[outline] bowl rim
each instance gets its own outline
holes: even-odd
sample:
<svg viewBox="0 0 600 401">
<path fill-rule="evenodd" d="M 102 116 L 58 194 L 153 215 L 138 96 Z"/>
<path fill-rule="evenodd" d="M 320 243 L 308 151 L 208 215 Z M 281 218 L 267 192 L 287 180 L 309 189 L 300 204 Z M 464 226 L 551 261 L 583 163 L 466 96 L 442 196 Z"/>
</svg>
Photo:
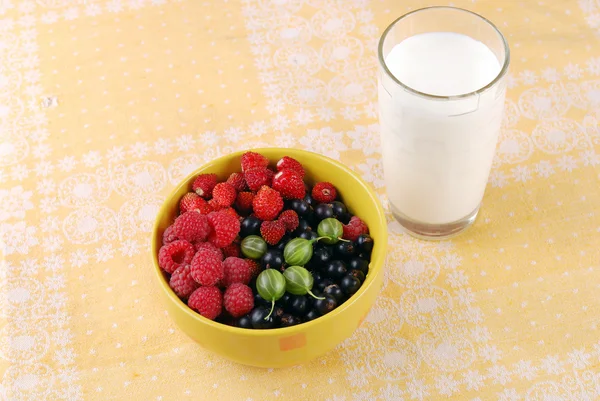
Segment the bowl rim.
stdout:
<svg viewBox="0 0 600 401">
<path fill-rule="evenodd" d="M 290 154 L 307 154 L 311 157 L 319 159 L 323 162 L 334 165 L 345 173 L 353 177 L 365 191 L 375 206 L 379 223 L 382 228 L 379 241 L 378 250 L 380 262 L 375 270 L 383 270 L 385 263 L 388 237 L 387 228 L 387 222 L 382 204 L 373 188 L 365 182 L 362 177 L 340 162 L 329 157 L 315 152 L 294 148 L 262 147 L 237 151 L 213 159 L 197 168 L 180 181 L 165 198 L 153 225 L 151 239 L 151 249 L 154 272 L 160 286 L 170 300 L 185 314 L 194 320 L 218 330 L 234 334 L 256 337 L 266 337 L 297 333 L 300 327 L 307 330 L 314 326 L 335 318 L 359 300 L 374 283 L 374 275 L 368 276 L 360 289 L 341 305 L 330 312 L 313 320 L 289 327 L 260 330 L 254 330 L 232 326 L 208 319 L 189 308 L 174 292 L 170 287 L 161 270 L 158 263 L 158 252 L 161 247 L 157 247 L 160 218 L 167 210 L 176 193 L 189 185 L 190 180 L 202 171 L 209 170 L 224 161 L 238 157 L 249 150 L 258 153 L 266 151 L 270 152 L 277 151 Z"/>
</svg>

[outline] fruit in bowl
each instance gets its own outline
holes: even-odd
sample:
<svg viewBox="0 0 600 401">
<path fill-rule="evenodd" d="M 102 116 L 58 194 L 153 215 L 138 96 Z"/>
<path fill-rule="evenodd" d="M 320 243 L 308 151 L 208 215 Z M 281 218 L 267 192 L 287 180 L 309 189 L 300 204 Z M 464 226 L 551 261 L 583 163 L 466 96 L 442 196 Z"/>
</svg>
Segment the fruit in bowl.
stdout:
<svg viewBox="0 0 600 401">
<path fill-rule="evenodd" d="M 384 214 L 377 197 L 361 179 L 341 164 L 320 155 L 295 149 L 258 149 L 225 156 L 206 165 L 187 177 L 165 202 L 154 227 L 152 250 L 155 269 L 169 313 L 183 331 L 205 347 L 240 363 L 265 367 L 279 367 L 305 362 L 329 350 L 346 338 L 356 329 L 372 305 L 382 284 L 382 268 L 387 239 Z"/>
</svg>

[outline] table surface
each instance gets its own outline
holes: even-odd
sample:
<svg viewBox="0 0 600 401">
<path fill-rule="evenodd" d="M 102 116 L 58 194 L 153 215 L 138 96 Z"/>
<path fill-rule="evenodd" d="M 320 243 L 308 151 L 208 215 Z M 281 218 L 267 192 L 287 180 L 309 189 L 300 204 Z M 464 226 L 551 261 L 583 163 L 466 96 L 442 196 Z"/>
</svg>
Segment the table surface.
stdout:
<svg viewBox="0 0 600 401">
<path fill-rule="evenodd" d="M 444 243 L 421 242 L 404 235 L 389 216 L 390 245 L 383 292 L 362 327 L 340 347 L 308 365 L 282 370 L 264 370 L 239 366 L 203 350 L 175 328 L 158 300 L 149 257 L 149 233 L 156 213 L 166 195 L 186 173 L 214 157 L 242 148 L 266 146 L 298 147 L 326 154 L 351 166 L 377 189 L 386 205 L 376 116 L 375 49 L 379 34 L 396 16 L 429 3 L 415 0 L 246 0 L 242 1 L 92 0 L 0 1 L 0 120 L 0 238 L 1 294 L 0 359 L 2 400 L 318 400 L 341 401 L 388 400 L 496 400 L 501 401 L 592 400 L 600 398 L 600 166 L 600 1 L 553 0 L 535 1 L 456 0 L 453 4 L 479 12 L 497 24 L 508 38 L 513 53 L 506 110 L 498 151 L 479 219 L 466 234 Z"/>
</svg>

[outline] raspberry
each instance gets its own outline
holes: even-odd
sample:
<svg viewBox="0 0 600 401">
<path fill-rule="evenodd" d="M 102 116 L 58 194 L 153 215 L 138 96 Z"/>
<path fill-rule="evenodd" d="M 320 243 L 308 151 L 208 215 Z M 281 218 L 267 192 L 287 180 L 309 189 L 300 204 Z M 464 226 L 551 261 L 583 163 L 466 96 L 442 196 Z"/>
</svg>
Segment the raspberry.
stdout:
<svg viewBox="0 0 600 401">
<path fill-rule="evenodd" d="M 235 200 L 235 205 L 238 210 L 238 211 L 247 213 L 251 212 L 252 208 L 252 202 L 254 198 L 255 195 L 251 192 L 239 192 L 237 195 L 236 202 Z"/>
<path fill-rule="evenodd" d="M 256 168 L 244 172 L 244 177 L 248 186 L 250 190 L 255 191 L 259 190 L 263 185 L 270 186 L 274 175 L 273 171 L 265 168 Z"/>
<path fill-rule="evenodd" d="M 252 277 L 252 272 L 251 268 L 245 260 L 237 257 L 228 257 L 223 261 L 224 277 L 221 283 L 226 287 L 230 286 L 231 284 L 238 283 L 248 284 Z"/>
<path fill-rule="evenodd" d="M 170 226 L 165 229 L 162 239 L 162 244 L 165 245 L 172 242 L 176 241 L 177 239 L 173 232 L 173 228 L 174 227 Z"/>
<path fill-rule="evenodd" d="M 196 210 L 200 212 L 200 214 L 208 214 L 212 209 L 205 200 L 198 195 L 194 192 L 190 192 L 185 194 L 180 201 L 179 207 L 182 214 L 189 211 Z"/>
<path fill-rule="evenodd" d="M 237 194 L 235 188 L 231 185 L 227 183 L 218 183 L 214 188 L 212 194 L 215 201 L 223 207 L 227 207 L 231 206 L 234 202 Z"/>
<path fill-rule="evenodd" d="M 282 170 L 273 176 L 272 188 L 280 192 L 284 199 L 302 199 L 305 195 L 305 187 L 301 176 L 296 171 L 287 169 L 288 170 Z"/>
<path fill-rule="evenodd" d="M 213 189 L 218 182 L 218 178 L 216 174 L 202 174 L 197 176 L 194 181 L 192 185 L 192 190 L 205 199 L 209 199 L 212 195 Z"/>
<path fill-rule="evenodd" d="M 285 156 L 277 162 L 276 167 L 277 171 L 282 171 L 288 169 L 296 171 L 300 176 L 303 179 L 305 175 L 304 169 L 300 162 L 288 156 Z"/>
<path fill-rule="evenodd" d="M 343 234 L 342 238 L 348 240 L 355 241 L 362 232 L 361 226 L 349 224 L 347 225 L 343 225 Z"/>
<path fill-rule="evenodd" d="M 279 220 L 274 221 L 263 221 L 261 225 L 260 230 L 261 235 L 266 242 L 271 245 L 276 245 L 281 239 L 285 235 L 286 227 L 284 223 Z"/>
<path fill-rule="evenodd" d="M 195 290 L 190 296 L 188 302 L 188 306 L 206 318 L 212 320 L 216 319 L 221 314 L 223 305 L 223 298 L 221 292 L 217 287 L 210 286 L 208 287 L 201 287 Z"/>
<path fill-rule="evenodd" d="M 188 298 L 192 293 L 199 285 L 191 276 L 190 265 L 182 265 L 175 270 L 170 278 L 169 285 L 177 295 L 181 298 Z"/>
<path fill-rule="evenodd" d="M 243 154 L 241 158 L 241 168 L 244 173 L 251 169 L 258 168 L 262 168 L 266 169 L 270 161 L 264 156 L 255 152 L 250 151 Z"/>
<path fill-rule="evenodd" d="M 211 211 L 217 211 L 225 208 L 226 206 L 221 205 L 216 199 L 210 199 L 207 203 L 208 205 L 211 209 Z"/>
<path fill-rule="evenodd" d="M 185 240 L 191 243 L 197 241 L 204 241 L 210 232 L 210 225 L 209 227 L 207 216 L 203 215 L 196 211 L 189 211 L 177 217 L 172 225 L 173 229 L 172 232 L 177 238 Z"/>
<path fill-rule="evenodd" d="M 200 249 L 194 256 L 191 262 L 190 272 L 193 279 L 199 284 L 205 286 L 212 286 L 217 284 L 223 277 L 223 265 L 220 259 L 215 252 L 207 249 Z"/>
<path fill-rule="evenodd" d="M 195 253 L 192 244 L 184 240 L 178 240 L 162 246 L 159 251 L 158 257 L 159 265 L 163 270 L 170 274 L 171 274 L 179 267 L 190 263 Z"/>
<path fill-rule="evenodd" d="M 294 231 L 298 226 L 299 224 L 299 219 L 298 215 L 295 211 L 290 209 L 291 210 L 286 210 L 282 212 L 278 218 L 279 221 L 283 222 L 285 226 L 287 231 L 290 232 Z"/>
<path fill-rule="evenodd" d="M 351 225 L 355 226 L 360 228 L 361 232 L 361 234 L 367 234 L 369 233 L 369 229 L 366 223 L 361 220 L 358 216 L 352 216 L 348 224 Z"/>
<path fill-rule="evenodd" d="M 235 318 L 245 315 L 251 311 L 254 307 L 254 297 L 251 288 L 244 284 L 236 283 L 226 289 L 224 296 L 224 306 L 227 312 L 229 312 Z"/>
<path fill-rule="evenodd" d="M 208 241 L 213 243 L 216 247 L 221 248 L 231 244 L 234 241 L 240 230 L 240 222 L 238 218 L 236 218 L 226 211 L 218 211 L 209 213 L 208 218 L 212 230 L 208 237 Z"/>
<path fill-rule="evenodd" d="M 235 188 L 237 192 L 240 192 L 245 190 L 246 188 L 246 184 L 243 173 L 237 172 L 235 172 L 230 175 L 226 182 Z"/>
<path fill-rule="evenodd" d="M 331 202 L 335 200 L 337 195 L 337 192 L 335 188 L 331 183 L 327 182 L 319 182 L 313 187 L 312 191 L 312 195 L 315 200 L 320 203 L 327 203 Z"/>
<path fill-rule="evenodd" d="M 274 220 L 276 218 L 283 208 L 283 200 L 280 193 L 266 186 L 260 188 L 253 201 L 253 209 L 255 216 L 261 220 L 266 221 Z"/>
<path fill-rule="evenodd" d="M 220 210 L 229 214 L 237 219 L 240 219 L 240 217 L 236 211 L 232 207 L 228 207 Z"/>
<path fill-rule="evenodd" d="M 244 259 L 247 263 L 251 272 L 251 279 L 256 278 L 261 271 L 261 265 L 258 261 L 247 258 L 245 259 Z"/>
<path fill-rule="evenodd" d="M 225 258 L 232 257 L 239 257 L 241 253 L 240 246 L 238 243 L 235 242 L 231 244 L 222 248 L 223 254 Z"/>
<path fill-rule="evenodd" d="M 196 252 L 197 252 L 202 249 L 206 249 L 211 251 L 215 253 L 219 260 L 223 260 L 224 256 L 222 250 L 218 248 L 213 244 L 209 242 L 199 242 L 193 244 Z"/>
</svg>

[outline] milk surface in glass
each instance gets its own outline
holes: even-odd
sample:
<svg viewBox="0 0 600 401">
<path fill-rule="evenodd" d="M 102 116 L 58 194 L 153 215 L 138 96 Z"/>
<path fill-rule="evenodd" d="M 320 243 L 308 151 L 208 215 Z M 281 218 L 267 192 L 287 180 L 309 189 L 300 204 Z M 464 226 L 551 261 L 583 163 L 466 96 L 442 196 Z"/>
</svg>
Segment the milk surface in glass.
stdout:
<svg viewBox="0 0 600 401">
<path fill-rule="evenodd" d="M 388 196 L 393 210 L 412 220 L 428 224 L 446 224 L 460 220 L 477 209 L 483 196 L 494 155 L 502 118 L 505 90 L 484 91 L 478 95 L 462 98 L 440 100 L 430 96 L 418 96 L 398 86 L 384 88 L 380 82 L 380 116 L 384 173 Z M 409 37 L 394 46 L 385 59 L 386 66 L 396 79 L 415 91 L 428 95 L 445 96 L 459 96 L 479 90 L 493 81 L 498 75 L 502 67 L 494 53 L 484 44 L 466 35 L 449 32 L 428 32 Z"/>
</svg>

